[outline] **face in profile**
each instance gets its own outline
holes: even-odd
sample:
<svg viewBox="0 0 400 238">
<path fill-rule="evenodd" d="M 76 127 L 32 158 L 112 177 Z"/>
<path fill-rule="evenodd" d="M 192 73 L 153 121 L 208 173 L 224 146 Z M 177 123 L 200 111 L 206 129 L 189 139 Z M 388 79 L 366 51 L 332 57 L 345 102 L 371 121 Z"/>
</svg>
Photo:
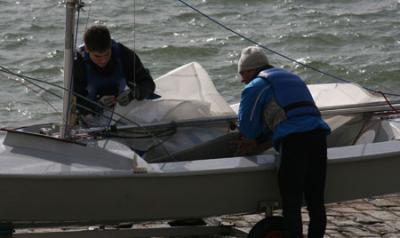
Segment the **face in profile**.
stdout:
<svg viewBox="0 0 400 238">
<path fill-rule="evenodd" d="M 247 70 L 245 71 L 239 72 L 241 78 L 241 82 L 245 84 L 248 84 L 253 78 L 255 76 L 256 70 Z"/>
</svg>

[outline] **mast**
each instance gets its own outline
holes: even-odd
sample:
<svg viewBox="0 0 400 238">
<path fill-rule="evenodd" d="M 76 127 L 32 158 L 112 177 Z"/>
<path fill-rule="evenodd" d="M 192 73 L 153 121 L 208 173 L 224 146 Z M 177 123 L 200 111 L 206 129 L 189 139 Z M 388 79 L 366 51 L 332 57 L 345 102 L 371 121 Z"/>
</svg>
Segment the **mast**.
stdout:
<svg viewBox="0 0 400 238">
<path fill-rule="evenodd" d="M 74 52 L 74 32 L 75 24 L 74 26 L 75 18 L 75 13 L 77 6 L 78 0 L 66 0 L 66 16 L 65 35 L 64 58 L 64 88 L 67 90 L 64 90 L 63 103 L 63 109 L 62 122 L 60 130 L 60 137 L 65 138 L 69 137 L 70 129 L 72 125 L 71 104 L 72 106 L 72 71 Z"/>
</svg>

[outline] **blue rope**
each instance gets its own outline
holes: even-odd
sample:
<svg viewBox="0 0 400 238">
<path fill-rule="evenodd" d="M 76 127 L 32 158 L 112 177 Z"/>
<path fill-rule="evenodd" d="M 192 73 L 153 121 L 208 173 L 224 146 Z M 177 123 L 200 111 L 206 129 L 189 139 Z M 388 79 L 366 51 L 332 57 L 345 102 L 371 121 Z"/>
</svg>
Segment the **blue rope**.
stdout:
<svg viewBox="0 0 400 238">
<path fill-rule="evenodd" d="M 339 81 L 347 83 L 353 83 L 350 81 L 342 78 L 332 74 L 323 71 L 319 69 L 301 62 L 272 49 L 267 47 L 256 41 L 234 30 L 208 15 L 204 13 L 195 7 L 189 4 L 183 0 L 176 0 L 178 1 L 190 8 L 194 11 L 205 17 L 212 22 L 223 28 L 244 39 L 251 43 L 255 44 L 261 48 L 279 56 L 302 66 L 313 70 L 321 74 L 332 78 Z M 378 90 L 372 89 L 367 87 L 361 86 L 363 88 L 374 93 L 381 94 L 383 93 L 387 95 L 400 97 L 400 94 L 389 93 L 387 92 L 382 92 Z"/>
</svg>

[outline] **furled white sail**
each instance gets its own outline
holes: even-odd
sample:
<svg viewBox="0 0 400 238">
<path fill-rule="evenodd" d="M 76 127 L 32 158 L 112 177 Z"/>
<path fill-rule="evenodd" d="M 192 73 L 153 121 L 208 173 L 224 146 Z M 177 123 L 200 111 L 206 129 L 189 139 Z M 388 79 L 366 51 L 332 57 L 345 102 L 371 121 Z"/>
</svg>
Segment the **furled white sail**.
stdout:
<svg viewBox="0 0 400 238">
<path fill-rule="evenodd" d="M 133 121 L 140 124 L 145 124 L 159 122 L 167 122 L 192 119 L 199 119 L 235 115 L 235 113 L 230 106 L 218 92 L 208 74 L 200 64 L 194 62 L 182 66 L 166 74 L 155 80 L 156 84 L 156 92 L 162 97 L 154 100 L 133 101 L 126 107 L 117 106 L 116 112 Z"/>
</svg>

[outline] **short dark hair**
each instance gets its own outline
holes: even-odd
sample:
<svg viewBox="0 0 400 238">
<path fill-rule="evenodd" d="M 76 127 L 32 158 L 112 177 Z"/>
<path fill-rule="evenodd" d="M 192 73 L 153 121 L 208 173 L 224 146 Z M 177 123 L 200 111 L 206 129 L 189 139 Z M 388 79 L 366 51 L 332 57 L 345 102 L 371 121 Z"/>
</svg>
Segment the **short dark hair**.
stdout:
<svg viewBox="0 0 400 238">
<path fill-rule="evenodd" d="M 93 25 L 87 29 L 84 35 L 84 41 L 85 45 L 88 50 L 88 51 L 92 51 L 103 52 L 108 49 L 111 48 L 111 36 L 109 31 L 107 27 L 102 25 Z"/>
</svg>

